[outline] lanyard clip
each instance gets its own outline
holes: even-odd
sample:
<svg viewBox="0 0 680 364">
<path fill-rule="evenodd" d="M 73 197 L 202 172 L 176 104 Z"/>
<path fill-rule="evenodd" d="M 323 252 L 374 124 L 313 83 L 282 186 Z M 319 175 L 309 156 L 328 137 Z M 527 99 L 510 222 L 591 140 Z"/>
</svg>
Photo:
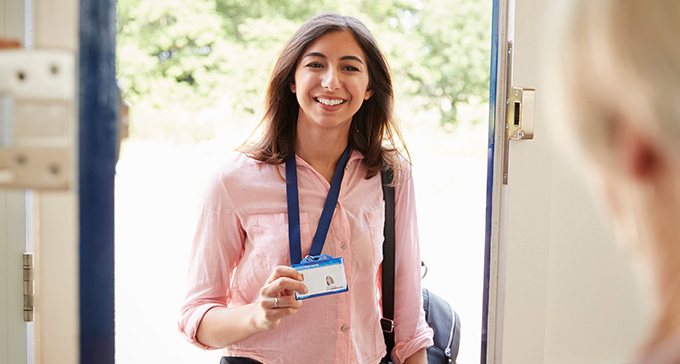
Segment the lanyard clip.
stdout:
<svg viewBox="0 0 680 364">
<path fill-rule="evenodd" d="M 327 255 L 323 254 L 325 255 L 320 255 L 316 256 L 308 255 L 299 263 L 301 264 L 314 264 L 321 263 L 329 261 L 334 258 L 329 255 Z"/>
</svg>

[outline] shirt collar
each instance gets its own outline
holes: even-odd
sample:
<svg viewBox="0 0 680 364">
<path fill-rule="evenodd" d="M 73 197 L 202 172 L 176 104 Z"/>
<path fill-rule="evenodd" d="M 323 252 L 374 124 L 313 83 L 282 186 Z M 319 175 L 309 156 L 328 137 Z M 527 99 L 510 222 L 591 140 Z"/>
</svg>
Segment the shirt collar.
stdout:
<svg viewBox="0 0 680 364">
<path fill-rule="evenodd" d="M 350 151 L 350 155 L 348 159 L 347 165 L 349 166 L 353 161 L 358 160 L 363 160 L 364 158 L 363 154 L 359 151 L 353 149 Z M 303 166 L 307 168 L 313 169 L 310 164 L 300 157 L 296 155 L 296 164 L 299 166 Z M 285 163 L 281 164 L 285 166 Z"/>
</svg>

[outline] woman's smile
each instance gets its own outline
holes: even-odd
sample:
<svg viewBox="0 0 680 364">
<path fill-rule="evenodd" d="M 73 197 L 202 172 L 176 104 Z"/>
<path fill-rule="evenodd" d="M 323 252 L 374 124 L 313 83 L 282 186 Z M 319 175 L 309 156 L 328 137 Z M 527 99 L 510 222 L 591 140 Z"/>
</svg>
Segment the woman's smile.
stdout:
<svg viewBox="0 0 680 364">
<path fill-rule="evenodd" d="M 334 106 L 342 104 L 346 102 L 346 100 L 340 99 L 334 99 L 328 98 L 319 97 L 315 98 L 315 100 L 320 103 L 327 106 Z"/>
</svg>

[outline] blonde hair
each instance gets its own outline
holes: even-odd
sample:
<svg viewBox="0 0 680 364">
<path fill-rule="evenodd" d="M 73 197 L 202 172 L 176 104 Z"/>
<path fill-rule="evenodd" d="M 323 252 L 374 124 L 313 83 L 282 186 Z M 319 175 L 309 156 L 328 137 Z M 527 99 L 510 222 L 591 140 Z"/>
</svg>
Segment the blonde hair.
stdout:
<svg viewBox="0 0 680 364">
<path fill-rule="evenodd" d="M 556 99 L 554 114 L 561 124 L 568 126 L 567 132 L 574 133 L 587 155 L 602 167 L 609 165 L 609 150 L 619 122 L 625 120 L 671 151 L 677 152 L 680 145 L 680 44 L 680 1 L 668 0 L 581 0 L 572 2 L 572 8 L 559 38 L 553 42 L 559 48 L 553 60 L 554 85 L 551 89 Z"/>
</svg>

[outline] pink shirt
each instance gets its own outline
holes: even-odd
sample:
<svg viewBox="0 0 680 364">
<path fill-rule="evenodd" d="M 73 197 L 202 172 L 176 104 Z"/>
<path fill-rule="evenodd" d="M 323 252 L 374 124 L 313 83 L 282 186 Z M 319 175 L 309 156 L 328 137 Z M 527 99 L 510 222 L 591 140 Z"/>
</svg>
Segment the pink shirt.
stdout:
<svg viewBox="0 0 680 364">
<path fill-rule="evenodd" d="M 226 348 L 226 355 L 248 357 L 267 364 L 314 363 L 378 363 L 385 353 L 383 334 L 380 326 L 381 308 L 379 295 L 384 215 L 384 205 L 379 174 L 368 180 L 362 154 L 352 150 L 344 175 L 338 200 L 323 252 L 334 257 L 343 257 L 349 292 L 308 299 L 297 313 L 282 320 L 278 328 L 261 333 Z M 198 224 L 191 253 L 186 300 L 181 310 L 179 329 L 189 341 L 202 348 L 211 349 L 195 340 L 198 326 L 207 310 L 219 306 L 234 307 L 258 301 L 260 289 L 276 265 L 290 265 L 287 221 L 286 186 L 276 169 L 285 177 L 285 165 L 272 166 L 239 154 L 231 164 L 221 169 L 205 188 Z M 393 362 L 400 363 L 420 349 L 432 345 L 433 333 L 425 321 L 420 287 L 420 261 L 413 182 L 409 181 L 396 187 L 395 348 L 392 355 Z M 297 156 L 302 250 L 303 256 L 308 252 L 330 186 L 328 182 L 305 161 Z"/>
</svg>

